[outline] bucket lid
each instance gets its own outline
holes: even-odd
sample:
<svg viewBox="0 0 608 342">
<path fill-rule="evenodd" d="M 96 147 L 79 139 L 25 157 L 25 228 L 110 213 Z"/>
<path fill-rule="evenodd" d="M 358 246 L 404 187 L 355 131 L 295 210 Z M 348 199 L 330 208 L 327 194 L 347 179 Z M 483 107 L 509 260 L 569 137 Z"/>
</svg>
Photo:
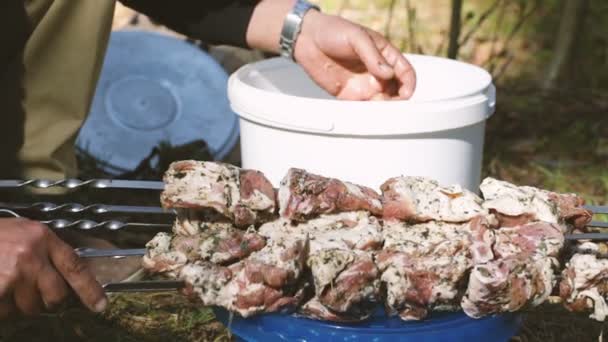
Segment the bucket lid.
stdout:
<svg viewBox="0 0 608 342">
<path fill-rule="evenodd" d="M 232 108 L 242 118 L 269 126 L 299 131 L 336 135 L 384 135 L 431 132 L 468 126 L 487 119 L 494 112 L 495 100 L 495 91 L 490 74 L 482 68 L 466 63 L 440 57 L 406 54 L 416 73 L 417 85 L 411 100 L 397 101 L 350 101 L 338 100 L 316 85 L 300 66 L 283 58 L 275 58 L 245 65 L 229 78 L 228 93 Z"/>
<path fill-rule="evenodd" d="M 112 32 L 103 67 L 89 115 L 78 135 L 76 143 L 77 150 L 85 151 L 98 161 L 104 171 L 114 174 L 131 171 L 162 141 L 175 145 L 180 145 L 203 139 L 216 160 L 224 158 L 236 143 L 239 133 L 238 118 L 230 108 L 226 92 L 228 75 L 214 59 L 194 45 L 179 39 L 151 32 L 128 30 Z"/>
</svg>

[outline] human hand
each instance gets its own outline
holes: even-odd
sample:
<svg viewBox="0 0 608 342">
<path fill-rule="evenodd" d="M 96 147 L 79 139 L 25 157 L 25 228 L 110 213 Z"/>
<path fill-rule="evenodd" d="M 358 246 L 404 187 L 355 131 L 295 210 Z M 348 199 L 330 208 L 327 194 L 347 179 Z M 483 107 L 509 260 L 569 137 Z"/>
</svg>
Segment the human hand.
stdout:
<svg viewBox="0 0 608 342">
<path fill-rule="evenodd" d="M 72 248 L 55 235 L 52 231 L 44 225 L 37 222 L 24 219 L 0 219 L 0 318 L 6 318 L 12 314 L 19 313 L 26 315 L 35 315 L 47 310 L 52 310 L 65 301 L 69 294 L 71 288 L 80 299 L 83 304 L 93 311 L 102 312 L 108 303 L 104 291 L 86 265 L 77 255 Z"/>
<path fill-rule="evenodd" d="M 309 10 L 304 18 L 301 31 L 295 44 L 294 53 L 295 59 L 318 85 L 339 99 L 352 100 L 409 99 L 414 91 L 416 83 L 415 73 L 411 65 L 399 50 L 380 34 L 339 17 L 321 13 L 315 10 Z"/>
</svg>

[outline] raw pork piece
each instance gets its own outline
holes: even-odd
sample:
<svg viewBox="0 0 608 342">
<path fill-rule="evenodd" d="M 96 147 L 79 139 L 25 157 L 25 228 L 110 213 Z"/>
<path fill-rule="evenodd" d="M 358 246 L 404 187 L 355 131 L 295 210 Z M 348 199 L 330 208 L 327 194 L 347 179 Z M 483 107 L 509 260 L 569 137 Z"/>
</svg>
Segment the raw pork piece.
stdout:
<svg viewBox="0 0 608 342">
<path fill-rule="evenodd" d="M 382 236 L 380 223 L 375 217 L 364 211 L 324 215 L 304 223 L 297 223 L 285 218 L 264 224 L 258 231 L 270 241 L 290 236 L 300 238 L 309 237 L 309 255 L 307 259 L 307 266 L 311 270 L 314 287 L 314 296 L 300 312 L 313 318 L 325 317 L 326 320 L 351 321 L 368 317 L 379 296 L 379 273 L 371 254 L 382 246 Z"/>
<path fill-rule="evenodd" d="M 148 250 L 144 258 L 144 267 L 154 273 L 163 273 L 175 270 L 187 262 L 204 261 L 209 261 L 216 264 L 227 264 L 235 262 L 248 256 L 253 252 L 260 250 L 265 246 L 265 238 L 252 230 L 244 231 L 233 228 L 225 228 L 209 229 L 197 234 L 188 236 L 176 235 L 172 236 L 163 232 L 157 234 L 146 246 Z"/>
<path fill-rule="evenodd" d="M 582 207 L 584 200 L 575 194 L 561 194 L 528 186 L 517 186 L 513 184 L 487 177 L 480 186 L 484 199 L 483 207 L 495 213 L 499 219 L 502 227 L 514 226 L 534 221 L 540 221 L 562 225 L 567 224 L 579 229 L 584 227 L 591 221 L 592 213 Z"/>
<path fill-rule="evenodd" d="M 147 252 L 142 259 L 142 265 L 145 270 L 151 273 L 158 273 L 166 275 L 173 278 L 177 277 L 181 268 L 188 262 L 188 257 L 184 252 L 176 250 L 172 250 L 171 246 L 174 236 L 164 232 L 160 232 L 151 240 L 146 245 Z"/>
<path fill-rule="evenodd" d="M 513 256 L 503 259 L 499 259 L 475 266 L 470 275 L 467 290 L 461 302 L 461 307 L 468 316 L 478 318 L 491 314 L 503 312 L 511 312 L 519 310 L 527 306 L 536 306 L 544 302 L 550 295 L 555 284 L 555 272 L 559 266 L 557 259 L 552 257 L 533 258 Z"/>
<path fill-rule="evenodd" d="M 383 241 L 382 228 L 377 218 L 364 211 L 348 212 L 336 214 L 326 215 L 300 223 L 295 223 L 288 219 L 283 218 L 263 224 L 259 229 L 259 234 L 269 239 L 280 239 L 288 236 L 304 238 L 308 237 L 310 244 L 310 255 L 325 249 L 337 249 L 370 251 L 375 250 L 381 247 Z"/>
<path fill-rule="evenodd" d="M 529 256 L 530 258 L 547 257 L 557 257 L 564 246 L 565 239 L 560 225 L 543 222 L 533 222 L 513 227 L 506 227 L 495 230 L 496 243 L 493 248 L 496 259 L 507 258 L 513 256 Z"/>
<path fill-rule="evenodd" d="M 564 305 L 568 310 L 578 312 L 591 312 L 590 318 L 600 321 L 605 321 L 608 314 L 608 306 L 607 302 L 608 294 L 608 259 L 601 259 L 595 254 L 585 254 L 577 253 L 567 262 L 566 267 L 562 272 L 562 278 L 559 288 L 559 293 L 564 302 Z M 591 251 L 596 250 L 600 250 L 596 243 L 586 242 L 579 248 Z"/>
<path fill-rule="evenodd" d="M 364 210 L 376 214 L 382 214 L 382 206 L 379 194 L 372 189 L 336 179 L 309 173 L 301 169 L 291 168 L 281 182 L 278 194 L 279 206 L 279 212 L 282 217 L 295 221 L 303 222 L 309 219 L 314 218 L 322 214 Z"/>
<path fill-rule="evenodd" d="M 419 320 L 425 318 L 431 309 L 457 309 L 465 288 L 468 272 L 476 262 L 485 262 L 493 258 L 491 247 L 494 237 L 488 221 L 483 217 L 478 217 L 465 224 L 444 223 L 435 221 L 414 225 L 398 222 L 386 223 L 384 227 L 385 244 L 383 249 L 376 259 L 378 266 L 382 272 L 381 279 L 386 286 L 387 293 L 386 304 L 390 313 L 398 313 L 403 320 Z"/>
<path fill-rule="evenodd" d="M 246 317 L 261 313 L 295 309 L 303 298 L 302 288 L 297 285 L 303 271 L 305 258 L 307 251 L 307 241 L 299 239 L 286 239 L 279 241 L 271 241 L 261 250 L 253 253 L 246 259 L 227 267 L 207 262 L 199 262 L 188 264 L 182 268 L 178 277 L 189 284 L 189 291 L 198 295 L 204 305 L 220 306 Z"/>
<path fill-rule="evenodd" d="M 503 228 L 495 230 L 495 242 L 493 248 L 495 259 L 489 262 L 476 264 L 470 275 L 466 294 L 462 300 L 461 305 L 467 315 L 476 318 L 495 313 L 515 311 L 527 306 L 532 307 L 539 305 L 548 299 L 557 281 L 555 273 L 560 265 L 557 258 L 564 244 L 564 237 L 561 227 L 556 224 L 544 222 L 534 222 L 516 226 Z"/>
<path fill-rule="evenodd" d="M 482 201 L 477 195 L 457 185 L 443 186 L 434 180 L 422 177 L 406 177 L 402 176 L 389 179 L 381 186 L 383 207 L 383 219 L 388 220 L 398 220 L 413 223 L 419 223 L 433 220 L 456 223 L 468 221 L 477 216 L 486 214 L 481 205 Z"/>
<path fill-rule="evenodd" d="M 378 269 L 370 253 L 333 249 L 325 249 L 308 257 L 307 264 L 312 273 L 315 287 L 315 294 L 321 304 L 330 310 L 340 314 L 357 315 L 367 317 L 374 304 L 378 302 L 380 282 Z"/>
<path fill-rule="evenodd" d="M 208 230 L 233 229 L 234 225 L 231 220 L 213 210 L 214 209 L 201 210 L 178 208 L 176 211 L 176 219 L 172 227 L 173 234 L 184 236 L 187 236 L 199 234 Z"/>
<path fill-rule="evenodd" d="M 273 217 L 276 209 L 275 192 L 271 184 L 260 171 L 246 170 L 224 163 L 186 160 L 172 163 L 164 176 L 165 188 L 161 195 L 161 204 L 166 208 L 212 209 L 232 220 L 237 226 L 242 227 L 265 221 Z"/>
</svg>

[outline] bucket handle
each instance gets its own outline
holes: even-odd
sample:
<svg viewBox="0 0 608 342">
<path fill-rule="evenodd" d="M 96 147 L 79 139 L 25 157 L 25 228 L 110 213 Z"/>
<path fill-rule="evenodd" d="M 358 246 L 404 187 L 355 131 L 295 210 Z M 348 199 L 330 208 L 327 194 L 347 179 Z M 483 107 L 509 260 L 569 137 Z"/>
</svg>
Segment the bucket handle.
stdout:
<svg viewBox="0 0 608 342">
<path fill-rule="evenodd" d="M 495 112 L 496 106 L 496 88 L 494 84 L 490 84 L 486 93 L 486 95 L 488 99 L 487 103 L 488 105 L 487 117 L 491 116 Z"/>
</svg>

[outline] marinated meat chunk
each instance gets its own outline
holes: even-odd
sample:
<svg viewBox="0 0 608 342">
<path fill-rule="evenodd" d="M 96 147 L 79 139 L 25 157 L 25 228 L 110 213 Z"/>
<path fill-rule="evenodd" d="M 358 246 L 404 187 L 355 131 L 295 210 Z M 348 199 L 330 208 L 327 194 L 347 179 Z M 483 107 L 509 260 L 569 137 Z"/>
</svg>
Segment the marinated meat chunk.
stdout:
<svg viewBox="0 0 608 342">
<path fill-rule="evenodd" d="M 269 239 L 278 239 L 288 236 L 303 238 L 307 236 L 310 241 L 310 253 L 312 254 L 324 249 L 365 250 L 369 251 L 377 249 L 382 246 L 383 238 L 381 232 L 382 228 L 378 220 L 367 212 L 360 211 L 358 212 L 348 212 L 321 216 L 303 223 L 293 223 L 287 219 L 279 219 L 262 225 L 259 229 L 259 234 Z"/>
<path fill-rule="evenodd" d="M 560 265 L 557 258 L 564 244 L 564 239 L 562 228 L 556 224 L 544 222 L 533 222 L 512 227 L 501 228 L 495 230 L 495 242 L 493 246 L 494 260 L 476 264 L 470 275 L 466 293 L 462 300 L 461 305 L 467 315 L 476 318 L 495 313 L 515 311 L 527 306 L 537 306 L 547 299 L 556 283 L 556 272 Z"/>
<path fill-rule="evenodd" d="M 197 262 L 188 264 L 182 268 L 179 277 L 190 285 L 193 292 L 197 294 L 205 305 L 218 305 L 245 317 L 264 312 L 271 312 L 281 310 L 294 309 L 303 297 L 296 285 L 304 267 L 304 262 L 307 251 L 307 241 L 298 239 L 272 241 L 259 251 L 253 253 L 247 258 L 227 267 L 218 265 L 208 262 Z"/>
<path fill-rule="evenodd" d="M 254 277 L 273 287 L 277 287 L 294 284 L 300 277 L 304 269 L 309 249 L 309 242 L 307 237 L 283 237 L 276 239 L 268 240 L 265 246 L 260 250 L 251 254 L 244 262 L 245 270 L 250 277 Z"/>
<path fill-rule="evenodd" d="M 383 232 L 385 239 L 384 249 L 378 254 L 376 261 L 382 273 L 381 280 L 385 283 L 387 292 L 386 305 L 391 313 L 398 313 L 403 320 L 419 320 L 425 318 L 430 309 L 457 308 L 465 288 L 468 272 L 476 262 L 484 262 L 493 258 L 492 250 L 493 234 L 489 227 L 489 222 L 482 217 L 478 217 L 465 224 L 454 224 L 434 222 L 412 225 L 398 222 L 386 223 Z"/>
<path fill-rule="evenodd" d="M 560 226 L 551 223 L 541 222 L 534 222 L 513 227 L 502 228 L 495 230 L 495 236 L 496 240 L 493 249 L 497 259 L 506 258 L 513 256 L 518 256 L 532 258 L 551 256 L 556 258 L 564 245 L 565 240 Z"/>
<path fill-rule="evenodd" d="M 259 233 L 271 241 L 290 237 L 309 238 L 309 255 L 307 259 L 307 266 L 311 270 L 314 284 L 314 305 L 310 304 L 310 310 L 303 310 L 303 314 L 309 313 L 315 317 L 321 314 L 335 316 L 338 321 L 353 320 L 357 317 L 368 317 L 368 311 L 377 302 L 379 293 L 379 274 L 370 252 L 379 249 L 382 245 L 382 236 L 380 224 L 376 218 L 363 211 L 334 214 L 322 215 L 305 223 L 294 223 L 288 219 L 282 219 L 261 225 Z"/>
<path fill-rule="evenodd" d="M 368 211 L 374 214 L 382 214 L 382 206 L 379 194 L 372 189 L 336 179 L 313 174 L 301 169 L 291 168 L 281 182 L 278 193 L 279 209 L 279 214 L 286 219 L 303 222 L 309 219 L 314 218 L 322 214 L 328 214 L 352 211 Z"/>
<path fill-rule="evenodd" d="M 172 227 L 173 234 L 184 236 L 196 235 L 208 230 L 229 229 L 234 228 L 234 224 L 229 219 L 213 210 L 199 210 L 178 208 L 176 211 L 176 219 Z"/>
<path fill-rule="evenodd" d="M 491 227 L 495 223 L 492 216 L 479 216 L 466 223 L 447 223 L 434 221 L 412 225 L 401 222 L 385 222 L 382 233 L 384 240 L 383 251 L 394 252 L 402 252 L 413 256 L 436 255 L 453 255 L 460 251 L 466 252 L 472 263 L 480 263 L 494 259 L 492 248 L 495 240 L 494 231 Z"/>
<path fill-rule="evenodd" d="M 372 310 L 367 310 L 359 312 L 350 312 L 342 313 L 336 312 L 323 305 L 320 301 L 318 297 L 313 297 L 305 303 L 298 309 L 298 313 L 306 317 L 320 320 L 345 323 L 353 323 L 362 321 L 368 318 L 371 314 Z"/>
<path fill-rule="evenodd" d="M 326 249 L 310 256 L 307 263 L 313 274 L 316 295 L 320 303 L 336 313 L 347 313 L 353 311 L 361 312 L 370 308 L 372 303 L 377 303 L 379 295 L 379 273 L 370 253 L 331 249 Z"/>
<path fill-rule="evenodd" d="M 208 261 L 218 264 L 224 264 L 234 262 L 244 258 L 254 252 L 262 249 L 265 245 L 265 239 L 253 230 L 243 231 L 234 228 L 228 229 L 208 230 L 202 233 L 190 236 L 177 236 L 172 239 L 171 244 L 171 250 L 184 253 L 187 257 L 188 261 Z"/>
<path fill-rule="evenodd" d="M 273 288 L 249 278 L 243 267 L 225 267 L 203 262 L 199 262 L 185 265 L 178 276 L 189 285 L 191 291 L 199 297 L 203 305 L 210 306 L 219 306 L 245 317 L 264 312 L 273 312 L 287 307 L 296 305 L 297 297 L 286 293 L 281 289 Z"/>
<path fill-rule="evenodd" d="M 422 177 L 402 177 L 389 178 L 382 186 L 383 218 L 387 220 L 399 220 L 414 223 L 426 222 L 432 220 L 448 222 L 465 222 L 486 212 L 481 206 L 482 200 L 478 196 L 458 185 L 444 186 L 433 180 Z"/>
<path fill-rule="evenodd" d="M 442 306 L 457 303 L 461 294 L 461 284 L 466 278 L 466 272 L 471 266 L 470 260 L 466 258 L 465 250 L 453 256 L 446 256 L 428 255 L 416 257 L 402 252 L 382 252 L 377 259 L 378 266 L 382 271 L 381 279 L 386 285 L 387 293 L 386 304 L 390 312 L 396 312 L 403 320 L 417 320 L 424 319 L 427 315 L 429 310 Z"/>
<path fill-rule="evenodd" d="M 582 207 L 584 200 L 574 194 L 560 194 L 528 186 L 517 186 L 513 184 L 491 178 L 485 178 L 480 186 L 481 191 L 485 200 L 483 204 L 484 208 L 496 213 L 503 227 L 520 225 L 533 221 L 540 221 L 558 224 L 569 224 L 577 228 L 582 228 L 591 221 L 592 213 Z"/>
<path fill-rule="evenodd" d="M 224 163 L 187 160 L 172 163 L 164 176 L 165 188 L 161 195 L 161 202 L 164 207 L 169 208 L 212 209 L 232 220 L 238 226 L 247 226 L 271 218 L 276 210 L 276 196 L 272 185 L 260 171 L 246 170 Z"/>
<path fill-rule="evenodd" d="M 608 314 L 608 306 L 607 302 L 608 294 L 608 259 L 600 259 L 594 254 L 579 254 L 577 253 L 567 262 L 566 267 L 562 272 L 562 279 L 559 286 L 559 293 L 564 302 L 564 305 L 568 310 L 578 312 L 591 312 L 589 317 L 598 321 L 605 321 Z M 589 244 L 595 244 L 588 242 L 586 248 L 593 249 Z"/>
<path fill-rule="evenodd" d="M 172 244 L 173 236 L 164 232 L 160 232 L 151 240 L 146 245 L 147 252 L 142 259 L 142 265 L 145 270 L 152 273 L 162 273 L 172 277 L 176 277 L 180 270 L 188 261 L 188 257 L 184 252 L 172 249 Z"/>
<path fill-rule="evenodd" d="M 527 306 L 536 306 L 542 303 L 549 297 L 556 282 L 555 271 L 559 265 L 555 258 L 547 257 L 533 259 L 525 257 L 509 257 L 504 259 L 498 259 L 482 264 L 475 265 L 470 275 L 466 292 L 461 302 L 461 307 L 468 316 L 478 318 L 491 314 L 503 312 L 511 312 L 519 310 Z"/>
</svg>

